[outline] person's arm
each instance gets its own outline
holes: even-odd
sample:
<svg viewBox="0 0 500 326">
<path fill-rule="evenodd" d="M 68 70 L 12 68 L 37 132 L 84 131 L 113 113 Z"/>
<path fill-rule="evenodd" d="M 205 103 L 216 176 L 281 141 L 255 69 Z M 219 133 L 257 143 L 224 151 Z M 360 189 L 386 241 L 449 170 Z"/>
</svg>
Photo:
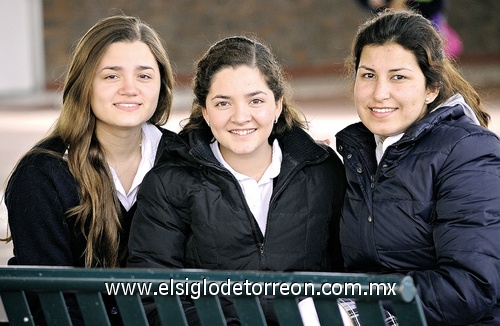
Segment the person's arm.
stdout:
<svg viewBox="0 0 500 326">
<path fill-rule="evenodd" d="M 184 268 L 184 246 L 189 230 L 189 225 L 182 218 L 168 197 L 166 188 L 173 185 L 167 180 L 163 180 L 164 176 L 160 176 L 153 170 L 147 174 L 142 183 L 138 194 L 137 207 L 131 226 L 129 242 L 129 255 L 127 267 L 136 268 Z M 162 325 L 152 297 L 144 297 L 143 302 L 150 325 Z M 190 325 L 196 324 L 197 317 L 193 303 L 189 300 L 183 298 L 182 302 L 188 321 Z"/>
<path fill-rule="evenodd" d="M 437 176 L 435 185 L 437 200 L 436 207 L 435 226 L 433 235 L 438 263 L 435 270 L 416 271 L 409 273 L 414 279 L 424 307 L 425 314 L 431 324 L 472 324 L 491 309 L 496 304 L 500 289 L 500 168 L 500 141 L 491 135 L 476 134 L 467 136 L 456 144 Z"/>
<path fill-rule="evenodd" d="M 71 248 L 71 231 L 68 222 L 66 212 L 70 203 L 76 205 L 79 201 L 75 183 L 66 166 L 65 162 L 55 157 L 51 157 L 46 154 L 39 154 L 34 158 L 29 158 L 16 169 L 8 183 L 5 200 L 8 212 L 8 219 L 14 246 L 15 258 L 10 262 L 19 265 L 38 265 L 71 266 L 75 263 Z"/>
<path fill-rule="evenodd" d="M 330 225 L 329 250 L 331 257 L 331 270 L 334 272 L 344 272 L 345 270 L 341 249 L 340 236 L 340 221 L 342 208 L 347 184 L 344 166 L 342 162 L 333 149 L 331 149 L 332 155 L 330 159 L 332 162 L 332 168 L 335 172 L 335 178 L 332 182 L 332 187 L 334 187 L 334 195 L 332 199 L 332 208 L 333 216 Z"/>
<path fill-rule="evenodd" d="M 145 177 L 142 183 L 138 194 L 137 203 L 137 208 L 133 218 L 130 232 L 129 245 L 129 254 L 127 267 L 167 268 L 183 268 L 184 254 L 184 245 L 189 227 L 179 215 L 174 206 L 168 197 L 166 187 L 170 186 L 168 181 L 163 182 L 162 178 L 154 171 L 150 171 Z"/>
<path fill-rule="evenodd" d="M 22 265 L 73 266 L 80 257 L 74 257 L 71 246 L 72 231 L 66 214 L 68 209 L 79 203 L 78 193 L 75 182 L 63 160 L 47 154 L 36 154 L 36 156 L 25 158 L 12 175 L 7 186 L 5 200 L 8 213 L 8 219 L 14 246 L 14 257 L 9 260 L 9 264 Z M 76 299 L 72 294 L 65 295 L 68 312 L 74 325 L 84 325 L 83 319 L 79 311 Z M 43 314 L 38 300 L 35 294 L 27 293 L 27 299 L 33 311 L 33 316 L 37 323 L 43 323 Z"/>
</svg>

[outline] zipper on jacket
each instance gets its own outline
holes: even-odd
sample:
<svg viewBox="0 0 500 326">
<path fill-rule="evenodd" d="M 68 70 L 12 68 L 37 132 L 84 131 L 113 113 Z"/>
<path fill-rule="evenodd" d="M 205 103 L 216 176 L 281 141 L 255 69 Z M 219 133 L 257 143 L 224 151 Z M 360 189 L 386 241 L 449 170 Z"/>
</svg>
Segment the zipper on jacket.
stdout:
<svg viewBox="0 0 500 326">
<path fill-rule="evenodd" d="M 259 246 L 259 251 L 261 256 L 264 256 L 264 243 L 260 243 Z"/>
<path fill-rule="evenodd" d="M 280 188 L 275 191 L 272 192 L 274 193 L 272 196 L 270 202 L 270 209 L 271 207 L 271 206 L 275 201 L 278 196 L 286 187 L 296 173 L 305 166 L 310 164 L 309 160 L 299 165 L 294 168 L 289 174 L 289 176 L 285 181 Z"/>
</svg>

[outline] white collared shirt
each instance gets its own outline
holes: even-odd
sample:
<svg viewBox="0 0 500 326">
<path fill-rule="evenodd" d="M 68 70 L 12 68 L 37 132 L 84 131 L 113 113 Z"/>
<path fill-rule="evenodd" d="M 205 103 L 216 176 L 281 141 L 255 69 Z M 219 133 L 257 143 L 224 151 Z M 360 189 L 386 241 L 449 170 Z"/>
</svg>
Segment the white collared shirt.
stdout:
<svg viewBox="0 0 500 326">
<path fill-rule="evenodd" d="M 211 149 L 218 161 L 233 174 L 238 181 L 243 191 L 247 203 L 253 215 L 256 220 L 263 235 L 265 235 L 269 206 L 271 197 L 273 190 L 273 179 L 279 175 L 281 169 L 282 155 L 281 149 L 277 140 L 274 140 L 272 148 L 272 159 L 271 163 L 258 182 L 254 179 L 238 172 L 233 169 L 223 158 L 219 148 L 219 143 L 216 141 L 210 144 Z"/>
<path fill-rule="evenodd" d="M 159 142 L 162 136 L 161 131 L 155 126 L 145 122 L 142 126 L 142 132 L 143 134 L 141 150 L 142 156 L 139 166 L 131 187 L 128 193 L 126 193 L 115 171 L 111 165 L 109 165 L 117 192 L 118 197 L 121 203 L 127 211 L 133 206 L 137 199 L 137 194 L 141 183 L 145 175 L 153 167 Z"/>
<path fill-rule="evenodd" d="M 376 156 L 377 164 L 381 162 L 380 161 L 386 149 L 391 145 L 395 143 L 403 137 L 404 133 L 401 133 L 396 135 L 387 137 L 382 141 L 381 137 L 378 135 L 374 135 L 376 144 Z"/>
</svg>

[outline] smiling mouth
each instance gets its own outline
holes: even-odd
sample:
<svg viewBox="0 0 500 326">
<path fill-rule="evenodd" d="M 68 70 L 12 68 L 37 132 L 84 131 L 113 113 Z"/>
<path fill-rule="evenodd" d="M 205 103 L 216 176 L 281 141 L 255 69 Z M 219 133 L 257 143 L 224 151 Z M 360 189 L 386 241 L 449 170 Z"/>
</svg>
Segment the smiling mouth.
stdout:
<svg viewBox="0 0 500 326">
<path fill-rule="evenodd" d="M 236 134 L 242 136 L 247 135 L 256 131 L 256 129 L 250 129 L 246 130 L 230 130 L 230 133 Z"/>
<path fill-rule="evenodd" d="M 371 111 L 378 113 L 387 113 L 392 112 L 396 110 L 395 108 L 370 108 Z"/>
<path fill-rule="evenodd" d="M 118 104 L 114 104 L 117 106 L 129 108 L 132 108 L 138 106 L 140 105 L 137 103 L 116 103 Z"/>
</svg>

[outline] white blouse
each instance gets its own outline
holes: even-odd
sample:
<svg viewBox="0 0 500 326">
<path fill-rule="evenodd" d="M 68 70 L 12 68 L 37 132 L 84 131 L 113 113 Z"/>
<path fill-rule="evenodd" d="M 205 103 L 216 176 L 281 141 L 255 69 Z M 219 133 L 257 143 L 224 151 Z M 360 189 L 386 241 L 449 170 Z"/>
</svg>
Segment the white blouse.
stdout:
<svg viewBox="0 0 500 326">
<path fill-rule="evenodd" d="M 131 187 L 128 193 L 126 193 L 114 169 L 110 165 L 110 169 L 112 174 L 118 197 L 121 203 L 127 211 L 133 206 L 137 199 L 137 193 L 146 173 L 153 167 L 159 142 L 162 136 L 162 132 L 155 126 L 145 122 L 142 126 L 142 131 L 143 135 L 141 148 L 142 156 L 139 166 Z"/>
<path fill-rule="evenodd" d="M 233 169 L 223 158 L 219 148 L 219 143 L 216 141 L 210 144 L 211 149 L 218 161 L 234 175 L 242 189 L 247 203 L 253 215 L 256 220 L 263 235 L 265 235 L 269 206 L 273 188 L 273 179 L 279 175 L 281 169 L 282 153 L 278 141 L 274 140 L 272 148 L 272 159 L 271 163 L 258 182 L 254 179 L 238 172 Z"/>
</svg>

